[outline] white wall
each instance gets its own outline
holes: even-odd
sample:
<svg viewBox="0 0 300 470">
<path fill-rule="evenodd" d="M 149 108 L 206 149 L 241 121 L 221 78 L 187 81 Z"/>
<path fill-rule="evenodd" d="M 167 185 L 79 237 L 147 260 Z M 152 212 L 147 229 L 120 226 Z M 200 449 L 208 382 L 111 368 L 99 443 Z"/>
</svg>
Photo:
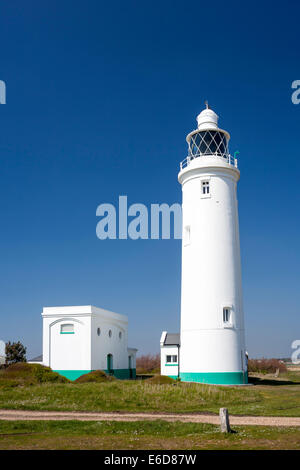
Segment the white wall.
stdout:
<svg viewBox="0 0 300 470">
<path fill-rule="evenodd" d="M 91 326 L 91 315 L 90 308 L 84 306 L 82 307 L 56 307 L 44 308 L 42 313 L 43 319 L 43 364 L 49 366 L 54 370 L 91 370 L 91 337 L 90 332 Z M 74 324 L 74 334 L 61 334 L 60 329 L 63 323 L 70 323 Z"/>
<path fill-rule="evenodd" d="M 130 355 L 131 361 L 130 359 L 132 369 L 136 369 L 136 357 L 137 349 L 133 348 L 128 348 L 127 353 L 128 351 L 128 360 Z M 128 362 L 129 364 L 129 359 Z"/>
<path fill-rule="evenodd" d="M 128 369 L 128 353 L 127 349 L 128 339 L 128 320 L 126 316 L 113 313 L 99 308 L 93 307 L 93 314 L 91 320 L 91 342 L 92 346 L 91 355 L 91 367 L 94 371 L 98 369 L 105 370 L 107 367 L 107 354 L 113 354 L 113 369 Z M 97 335 L 97 330 L 99 327 L 101 331 L 100 336 Z M 110 329 L 112 333 L 110 338 L 109 334 Z M 119 335 L 121 332 L 121 340 Z"/>
</svg>

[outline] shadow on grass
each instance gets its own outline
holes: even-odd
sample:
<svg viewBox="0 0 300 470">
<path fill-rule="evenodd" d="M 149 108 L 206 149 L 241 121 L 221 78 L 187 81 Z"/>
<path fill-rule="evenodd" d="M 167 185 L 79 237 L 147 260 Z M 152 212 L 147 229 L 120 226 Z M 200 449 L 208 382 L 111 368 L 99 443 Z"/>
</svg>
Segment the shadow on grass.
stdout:
<svg viewBox="0 0 300 470">
<path fill-rule="evenodd" d="M 293 385 L 300 385 L 300 381 L 282 380 L 278 379 L 266 378 L 250 376 L 249 375 L 248 382 L 253 384 L 256 385 L 265 385 L 274 386 Z"/>
<path fill-rule="evenodd" d="M 134 380 L 144 380 L 149 379 L 155 376 L 153 375 L 155 374 L 136 374 L 136 379 Z"/>
</svg>

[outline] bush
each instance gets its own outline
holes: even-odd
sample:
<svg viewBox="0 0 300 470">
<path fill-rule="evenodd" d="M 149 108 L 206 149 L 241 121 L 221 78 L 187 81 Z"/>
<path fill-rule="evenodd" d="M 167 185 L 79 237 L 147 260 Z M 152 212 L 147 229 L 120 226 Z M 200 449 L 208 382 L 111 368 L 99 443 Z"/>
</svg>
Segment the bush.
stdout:
<svg viewBox="0 0 300 470">
<path fill-rule="evenodd" d="M 159 375 L 156 375 L 146 380 L 147 385 L 148 383 L 161 385 L 168 384 L 176 384 L 178 381 L 171 378 L 171 377 Z"/>
<path fill-rule="evenodd" d="M 20 341 L 12 343 L 10 341 L 6 343 L 5 348 L 6 363 L 7 365 L 16 363 L 21 362 L 26 362 L 26 348 Z"/>
<path fill-rule="evenodd" d="M 97 370 L 90 372 L 81 376 L 74 381 L 76 383 L 81 383 L 96 382 L 100 383 L 103 382 L 107 382 L 111 381 L 116 380 L 115 377 L 106 374 L 104 371 L 100 370 Z"/>
<path fill-rule="evenodd" d="M 153 373 L 157 373 L 160 372 L 160 356 L 159 354 L 153 355 L 147 354 L 149 355 L 144 355 L 137 358 L 136 361 L 136 370 L 137 374 Z"/>
<path fill-rule="evenodd" d="M 53 382 L 58 383 L 66 383 L 70 381 L 68 379 L 55 372 L 53 372 L 51 368 L 43 366 L 39 364 L 16 363 L 11 365 L 0 371 L 0 386 L 7 386 L 30 385 L 34 385 L 36 384 Z"/>
<path fill-rule="evenodd" d="M 267 359 L 264 358 L 260 359 L 249 359 L 248 364 L 248 372 L 260 373 L 264 374 L 271 373 L 275 373 L 279 368 L 279 372 L 282 373 L 287 371 L 287 368 L 285 364 L 277 359 Z"/>
</svg>

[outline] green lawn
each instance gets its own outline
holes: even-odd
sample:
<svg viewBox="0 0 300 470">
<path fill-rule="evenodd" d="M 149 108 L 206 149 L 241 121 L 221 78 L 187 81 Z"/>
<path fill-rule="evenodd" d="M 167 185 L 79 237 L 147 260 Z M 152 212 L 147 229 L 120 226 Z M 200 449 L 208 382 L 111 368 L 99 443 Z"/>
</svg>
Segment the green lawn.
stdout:
<svg viewBox="0 0 300 470">
<path fill-rule="evenodd" d="M 0 385 L 0 408 L 5 409 L 79 411 L 113 411 L 186 413 L 193 412 L 209 412 L 218 413 L 220 407 L 228 407 L 230 414 L 277 416 L 300 416 L 300 377 L 299 373 L 289 373 L 277 380 L 271 377 L 267 377 L 256 385 L 249 387 L 219 387 L 197 384 L 179 383 L 167 385 L 159 385 L 147 383 L 147 380 L 139 381 L 122 381 L 116 380 L 112 382 L 75 384 L 71 383 L 46 383 L 30 385 L 10 385 L 8 381 Z"/>
<path fill-rule="evenodd" d="M 221 434 L 217 426 L 205 424 L 179 423 L 169 423 L 160 421 L 146 422 L 89 422 L 67 421 L 0 421 L 0 450 L 9 449 L 106 449 L 110 450 L 121 449 L 168 449 L 173 450 L 224 449 L 300 449 L 300 430 L 296 428 L 251 427 L 234 427 L 235 434 Z"/>
</svg>

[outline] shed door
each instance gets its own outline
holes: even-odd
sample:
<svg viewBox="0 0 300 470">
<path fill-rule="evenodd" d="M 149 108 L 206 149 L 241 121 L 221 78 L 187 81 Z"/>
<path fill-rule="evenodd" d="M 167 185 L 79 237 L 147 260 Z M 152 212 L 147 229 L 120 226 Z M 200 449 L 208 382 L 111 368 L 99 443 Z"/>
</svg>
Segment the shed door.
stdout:
<svg viewBox="0 0 300 470">
<path fill-rule="evenodd" d="M 107 357 L 107 368 L 108 372 L 111 372 L 113 369 L 113 358 L 112 354 L 108 354 Z"/>
</svg>

